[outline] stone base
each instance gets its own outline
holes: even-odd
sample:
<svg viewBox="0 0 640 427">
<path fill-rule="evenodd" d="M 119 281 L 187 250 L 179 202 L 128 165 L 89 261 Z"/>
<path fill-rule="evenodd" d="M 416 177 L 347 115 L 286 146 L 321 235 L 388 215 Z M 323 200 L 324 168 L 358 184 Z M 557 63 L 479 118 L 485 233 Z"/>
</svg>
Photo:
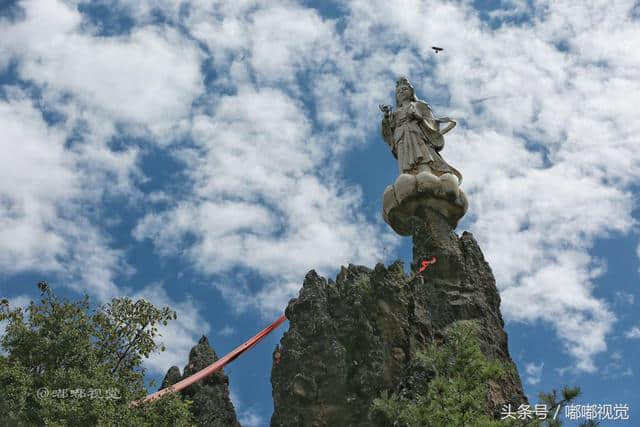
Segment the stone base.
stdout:
<svg viewBox="0 0 640 427">
<path fill-rule="evenodd" d="M 399 234 L 405 236 L 412 235 L 412 217 L 422 217 L 426 208 L 430 208 L 442 215 L 454 229 L 459 221 L 468 209 L 468 202 L 465 194 L 459 187 L 459 182 L 457 177 L 449 172 L 437 177 L 429 172 L 422 172 L 416 175 L 406 174 L 399 175 L 394 184 L 386 188 L 383 195 L 383 219 Z"/>
</svg>

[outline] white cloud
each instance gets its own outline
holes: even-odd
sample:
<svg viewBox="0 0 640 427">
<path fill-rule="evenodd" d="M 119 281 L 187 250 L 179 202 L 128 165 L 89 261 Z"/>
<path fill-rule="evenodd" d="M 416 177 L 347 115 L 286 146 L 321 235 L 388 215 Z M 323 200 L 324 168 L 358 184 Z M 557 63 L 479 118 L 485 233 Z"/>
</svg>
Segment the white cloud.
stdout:
<svg viewBox="0 0 640 427">
<path fill-rule="evenodd" d="M 635 326 L 625 333 L 625 337 L 631 339 L 640 339 L 640 326 Z"/>
<path fill-rule="evenodd" d="M 336 176 L 339 170 L 338 159 L 331 154 L 345 150 L 346 144 L 364 140 L 364 130 L 375 127 L 375 113 L 368 108 L 376 94 L 382 93 L 382 80 L 361 81 L 331 22 L 322 19 L 316 12 L 293 4 L 281 5 L 255 3 L 252 7 L 224 5 L 201 9 L 189 15 L 186 22 L 193 30 L 192 34 L 207 44 L 212 53 L 219 77 L 216 84 L 233 88 L 237 95 L 212 99 L 211 114 L 197 116 L 193 121 L 193 135 L 199 149 L 180 152 L 194 183 L 193 194 L 168 211 L 148 214 L 135 229 L 134 236 L 139 239 L 151 237 L 162 254 L 185 252 L 201 271 L 210 274 L 226 273 L 236 267 L 252 270 L 262 275 L 263 285 L 239 286 L 237 277 L 217 279 L 214 284 L 240 312 L 254 306 L 270 317 L 283 309 L 288 299 L 296 295 L 303 275 L 311 268 L 327 273 L 348 262 L 373 263 L 380 258 L 383 242 L 390 247 L 396 241 L 356 213 L 360 205 L 360 189 L 347 187 Z M 308 97 L 297 76 L 304 69 L 314 75 L 312 97 Z M 321 133 L 313 132 L 311 125 L 315 117 L 327 129 Z M 255 87 L 254 80 L 260 84 L 281 83 L 283 88 Z M 187 236 L 196 236 L 194 245 L 183 246 Z M 286 35 L 279 28 L 281 22 L 290 22 Z M 347 80 L 355 88 L 346 96 L 344 91 Z M 311 114 L 303 99 L 315 107 L 315 116 Z M 388 54 L 375 64 L 389 62 Z"/>
<path fill-rule="evenodd" d="M 0 20 L 0 52 L 5 59 L 0 65 L 15 64 L 15 71 L 22 82 L 37 89 L 33 91 L 3 86 L 4 100 L 0 101 L 2 135 L 0 151 L 0 266 L 10 274 L 32 270 L 60 275 L 64 283 L 78 290 L 86 290 L 104 299 L 117 295 L 116 276 L 134 271 L 125 261 L 125 252 L 112 247 L 112 241 L 100 228 L 103 201 L 108 197 L 125 195 L 132 203 L 141 196 L 136 184 L 145 179 L 139 169 L 140 149 L 136 144 L 115 150 L 108 145 L 114 136 L 125 140 L 127 136 L 152 137 L 155 142 L 164 144 L 183 132 L 194 100 L 203 90 L 200 68 L 202 53 L 198 47 L 174 29 L 155 27 L 136 28 L 128 35 L 113 37 L 97 37 L 71 2 L 33 0 L 20 3 L 26 16 L 12 21 Z M 56 124 L 46 123 L 41 112 L 53 114 L 57 120 Z M 119 219 L 109 213 L 111 223 Z"/>
<path fill-rule="evenodd" d="M 145 362 L 145 366 L 156 373 L 164 374 L 173 365 L 177 366 L 182 370 L 187 364 L 190 351 L 202 335 L 206 335 L 210 329 L 210 325 L 202 318 L 201 308 L 190 296 L 179 302 L 171 298 L 161 284 L 156 283 L 149 285 L 132 295 L 133 299 L 144 298 L 159 308 L 168 306 L 177 313 L 177 319 L 169 321 L 167 326 L 159 326 L 158 331 L 161 336 L 156 342 L 164 344 L 167 350 L 153 354 Z"/>
<path fill-rule="evenodd" d="M 624 367 L 623 357 L 621 352 L 617 351 L 611 354 L 611 360 L 604 367 L 601 371 L 603 377 L 609 379 L 616 379 L 622 377 L 627 377 L 633 375 L 633 370 L 629 367 Z"/>
<path fill-rule="evenodd" d="M 615 298 L 616 302 L 620 302 L 629 305 L 633 305 L 635 301 L 635 295 L 631 293 L 623 292 L 625 291 L 616 291 L 614 295 L 615 295 Z"/>
<path fill-rule="evenodd" d="M 109 241 L 90 221 L 78 215 L 82 208 L 82 204 L 88 197 L 83 188 L 87 176 L 78 167 L 82 161 L 77 154 L 64 148 L 66 133 L 60 127 L 47 125 L 38 109 L 18 91 L 9 90 L 9 99 L 0 102 L 0 128 L 4 129 L 0 148 L 0 267 L 9 274 L 31 270 L 61 274 L 67 284 L 76 288 L 89 289 L 93 294 L 106 298 L 117 293 L 113 279 L 116 272 L 125 272 L 129 269 L 124 262 L 122 253 L 109 247 Z"/>
<path fill-rule="evenodd" d="M 334 29 L 332 23 L 324 20 L 313 10 L 282 4 L 260 10 L 252 15 L 252 26 L 250 46 L 252 54 L 250 60 L 252 68 L 259 71 L 259 76 L 267 81 L 294 81 L 297 70 L 319 67 L 333 51 Z M 286 32 L 282 26 L 282 22 L 287 22 Z"/>
<path fill-rule="evenodd" d="M 0 221 L 0 246 L 0 264 L 10 272 L 20 271 L 33 266 L 33 258 L 44 260 L 43 268 L 60 268 L 55 256 L 64 251 L 65 243 L 63 238 L 55 233 L 47 223 L 56 221 L 56 203 L 72 200 L 79 192 L 79 181 L 73 170 L 73 160 L 65 155 L 64 144 L 64 134 L 57 129 L 49 129 L 38 110 L 27 100 L 19 99 L 11 101 L 0 101 L 0 126 L 3 130 L 3 142 L 0 146 Z"/>
<path fill-rule="evenodd" d="M 329 142 L 311 133 L 302 105 L 280 91 L 268 89 L 256 90 L 246 87 L 238 87 L 238 95 L 221 97 L 212 116 L 199 116 L 194 119 L 193 136 L 199 148 L 179 154 L 186 163 L 194 185 L 192 195 L 165 212 L 148 214 L 136 227 L 133 235 L 139 239 L 151 237 L 162 253 L 177 253 L 184 250 L 199 270 L 209 274 L 225 273 L 236 267 L 257 272 L 264 278 L 265 285 L 242 288 L 235 277 L 231 286 L 217 280 L 216 285 L 238 310 L 259 307 L 267 317 L 283 310 L 287 301 L 296 294 L 302 277 L 311 267 L 327 272 L 349 262 L 374 263 L 381 253 L 381 243 L 376 236 L 376 228 L 356 214 L 360 201 L 359 189 L 346 187 L 332 175 L 321 172 L 327 155 L 323 145 Z M 186 236 L 196 236 L 195 243 L 184 246 Z"/>
<path fill-rule="evenodd" d="M 266 420 L 255 412 L 250 409 L 240 413 L 238 418 L 238 422 L 243 426 L 250 427 L 259 427 L 265 425 Z"/>
<path fill-rule="evenodd" d="M 594 240 L 614 232 L 628 233 L 633 227 L 631 185 L 640 178 L 640 152 L 636 149 L 640 126 L 632 95 L 640 90 L 637 78 L 640 61 L 633 48 L 640 29 L 631 17 L 632 1 L 582 3 L 579 7 L 557 2 L 536 2 L 530 23 L 517 27 L 507 21 L 494 30 L 481 21 L 469 3 L 354 1 L 345 6 L 344 31 L 312 10 L 290 2 L 184 2 L 158 1 L 153 6 L 122 0 L 140 25 L 124 36 L 96 37 L 71 2 L 25 1 L 26 20 L 1 23 L 0 57 L 15 59 L 19 76 L 42 89 L 45 107 L 54 105 L 66 118 L 58 127 L 46 127 L 33 108 L 8 100 L 16 137 L 35 132 L 39 141 L 51 140 L 44 162 L 51 174 L 50 182 L 28 188 L 25 196 L 7 189 L 0 201 L 2 221 L 20 221 L 0 231 L 16 234 L 0 262 L 16 271 L 39 265 L 54 272 L 64 270 L 55 254 L 70 256 L 68 236 L 93 248 L 103 294 L 111 292 L 114 274 L 125 269 L 121 255 L 89 220 L 59 212 L 69 201 L 98 200 L 106 192 L 137 196 L 139 150 L 130 147 L 116 154 L 106 144 L 125 122 L 127 132 L 150 136 L 162 144 L 191 133 L 196 148 L 174 150 L 189 172 L 190 184 L 169 209 L 149 211 L 135 230 L 135 238 L 151 238 L 163 255 L 185 253 L 202 274 L 216 275 L 215 286 L 231 298 L 236 309 L 258 307 L 270 313 L 280 309 L 295 292 L 305 271 L 313 267 L 325 273 L 346 262 L 373 263 L 381 256 L 381 230 L 359 215 L 361 192 L 344 184 L 339 154 L 371 137 L 379 144 L 377 104 L 392 97 L 392 78 L 402 73 L 412 77 L 422 98 L 448 100 L 448 106 L 433 105 L 436 113 L 467 120 L 448 136 L 444 156 L 463 172 L 470 201 L 469 223 L 495 272 L 506 319 L 531 322 L 542 319 L 552 325 L 581 370 L 594 371 L 593 357 L 604 350 L 616 316 L 593 293 L 606 262 L 589 258 Z M 207 47 L 217 77 L 210 84 L 215 92 L 204 96 L 200 66 L 204 58 L 198 42 Z M 263 283 L 236 284 L 226 274 L 238 267 L 258 273 Z M 188 34 L 151 24 L 154 6 L 166 12 L 169 23 L 179 22 Z M 65 138 L 82 123 L 86 126 L 82 143 L 71 149 L 60 148 Z M 39 159 L 33 150 L 18 151 L 27 164 Z M 446 48 L 436 57 L 429 48 L 436 43 Z M 20 185 L 28 187 L 29 175 L 20 171 Z M 528 9 L 524 3 L 514 0 L 518 15 Z M 193 100 L 203 102 L 191 120 Z"/>
<path fill-rule="evenodd" d="M 237 394 L 231 391 L 230 394 L 230 399 L 234 406 L 236 413 L 238 421 L 241 426 L 252 427 L 259 427 L 268 424 L 267 420 L 263 416 L 259 415 L 257 411 L 252 407 L 246 407 Z"/>
<path fill-rule="evenodd" d="M 503 310 L 507 319 L 532 322 L 541 319 L 551 323 L 581 370 L 594 371 L 593 357 L 604 350 L 615 316 L 592 292 L 606 264 L 588 257 L 595 238 L 614 232 L 630 232 L 633 223 L 630 184 L 640 177 L 640 156 L 635 148 L 640 122 L 628 95 L 640 89 L 632 71 L 640 65 L 626 40 L 638 39 L 638 31 L 626 14 L 633 2 L 620 3 L 603 17 L 590 5 L 575 11 L 553 2 L 536 5 L 531 23 L 518 27 L 506 22 L 494 30 L 483 23 L 468 3 L 443 3 L 352 1 L 342 34 L 333 24 L 296 5 L 285 12 L 280 6 L 256 2 L 242 6 L 225 6 L 213 20 L 205 7 L 184 21 L 193 25 L 193 34 L 217 53 L 215 66 L 224 72 L 217 83 L 237 90 L 239 94 L 212 101 L 213 117 L 200 117 L 193 122 L 198 152 L 182 154 L 192 173 L 196 196 L 163 213 L 150 213 L 136 229 L 137 238 L 152 237 L 161 251 L 169 252 L 180 245 L 184 236 L 196 236 L 196 243 L 186 251 L 204 273 L 223 273 L 237 266 L 251 269 L 267 277 L 262 286 L 237 285 L 235 280 L 218 280 L 215 285 L 241 309 L 257 304 L 281 307 L 305 270 L 314 267 L 324 272 L 348 260 L 365 263 L 379 255 L 379 249 L 359 253 L 365 246 L 376 247 L 373 231 L 347 212 L 358 209 L 358 197 L 329 176 L 325 185 L 326 171 L 339 172 L 338 154 L 355 141 L 377 132 L 377 105 L 392 95 L 392 78 L 402 73 L 414 78 L 420 96 L 451 100 L 449 107 L 434 106 L 435 113 L 467 120 L 448 137 L 444 156 L 463 172 L 470 201 L 469 223 L 493 268 L 503 295 Z M 273 22 L 301 22 L 294 36 L 279 44 Z M 225 219 L 224 213 L 230 202 L 252 221 L 252 226 Z M 309 97 L 315 116 L 293 100 L 290 94 Z M 253 86 L 284 81 L 284 91 Z M 614 35 L 617 55 L 605 48 L 610 33 Z M 429 48 L 438 43 L 446 50 L 435 58 Z M 252 295 L 268 296 L 269 303 L 252 300 Z M 301 73 L 307 74 L 309 83 L 293 77 Z M 521 2 L 516 2 L 520 15 L 528 8 Z M 559 43 L 569 43 L 567 52 L 558 49 Z M 272 34 L 255 42 L 254 34 Z M 311 122 L 321 125 L 319 130 L 309 129 Z M 334 208 L 328 217 L 325 208 Z"/>
<path fill-rule="evenodd" d="M 606 339 L 616 318 L 605 304 L 593 296 L 592 290 L 604 268 L 603 261 L 588 257 L 595 238 L 614 232 L 629 232 L 634 222 L 631 213 L 633 203 L 630 186 L 640 175 L 640 154 L 636 148 L 640 122 L 627 94 L 638 92 L 638 82 L 629 70 L 640 68 L 640 62 L 625 40 L 640 40 L 638 28 L 627 15 L 633 2 L 621 2 L 604 18 L 593 4 L 572 9 L 554 2 L 536 4 L 538 11 L 531 24 L 518 27 L 506 23 L 495 30 L 481 24 L 475 13 L 465 5 L 432 4 L 426 12 L 417 7 L 401 8 L 390 2 L 353 2 L 353 37 L 367 38 L 367 43 L 393 38 L 418 50 L 434 70 L 434 78 L 417 81 L 418 93 L 428 98 L 433 91 L 450 95 L 449 116 L 463 118 L 468 122 L 450 134 L 444 156 L 463 171 L 474 220 L 470 225 L 495 271 L 506 318 L 532 322 L 542 318 L 553 325 L 581 370 L 594 371 L 593 356 L 606 349 Z M 426 52 L 440 40 L 446 40 L 444 54 L 434 57 Z M 556 43 L 569 41 L 569 52 L 558 51 Z M 376 35 L 366 27 L 370 22 L 379 23 Z M 619 42 L 617 55 L 604 47 Z M 421 75 L 421 68 L 408 70 L 408 75 Z M 484 97 L 492 97 L 479 104 L 471 102 Z M 532 143 L 538 144 L 538 150 L 530 149 Z"/>
<path fill-rule="evenodd" d="M 195 45 L 187 40 L 172 28 L 151 27 L 135 28 L 130 35 L 109 38 L 92 36 L 82 24 L 82 15 L 65 3 L 46 0 L 31 0 L 22 4 L 26 12 L 26 18 L 15 23 L 2 25 L 3 38 L 0 50 L 18 60 L 18 70 L 22 79 L 31 80 L 45 90 L 45 96 L 53 100 L 63 94 L 72 94 L 74 106 L 100 118 L 137 125 L 142 124 L 162 135 L 176 118 L 188 115 L 193 99 L 201 93 L 203 88 L 199 69 L 201 54 Z"/>
<path fill-rule="evenodd" d="M 232 326 L 228 325 L 225 325 L 223 328 L 218 331 L 218 334 L 224 336 L 229 336 L 235 334 L 236 330 Z"/>
<path fill-rule="evenodd" d="M 525 366 L 525 372 L 527 376 L 527 382 L 532 385 L 535 385 L 539 383 L 541 379 L 544 364 L 542 361 L 538 366 L 534 363 L 527 363 Z"/>
</svg>

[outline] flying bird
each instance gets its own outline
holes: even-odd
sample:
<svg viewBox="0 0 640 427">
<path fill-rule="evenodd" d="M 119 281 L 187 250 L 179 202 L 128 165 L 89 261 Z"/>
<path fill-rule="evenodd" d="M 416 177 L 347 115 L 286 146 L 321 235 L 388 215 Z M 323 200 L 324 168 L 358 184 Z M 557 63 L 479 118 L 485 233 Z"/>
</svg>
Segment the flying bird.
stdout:
<svg viewBox="0 0 640 427">
<path fill-rule="evenodd" d="M 432 48 L 435 52 L 436 54 L 443 50 L 443 48 L 435 46 L 432 46 Z"/>
<path fill-rule="evenodd" d="M 474 99 L 469 102 L 472 104 L 478 104 L 484 102 L 488 100 L 500 98 L 507 99 L 513 97 L 510 95 L 499 96 L 497 95 L 490 95 L 492 96 L 487 96 L 482 98 Z"/>
<path fill-rule="evenodd" d="M 470 102 L 471 104 L 475 104 L 479 103 L 492 99 L 499 98 L 499 96 L 490 96 L 486 97 L 472 100 Z"/>
</svg>

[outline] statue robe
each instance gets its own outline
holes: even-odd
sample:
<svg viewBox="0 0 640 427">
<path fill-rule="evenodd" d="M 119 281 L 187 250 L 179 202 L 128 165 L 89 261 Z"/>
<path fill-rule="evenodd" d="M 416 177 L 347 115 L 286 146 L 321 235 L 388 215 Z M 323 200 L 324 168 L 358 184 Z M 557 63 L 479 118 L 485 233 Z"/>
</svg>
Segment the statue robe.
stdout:
<svg viewBox="0 0 640 427">
<path fill-rule="evenodd" d="M 439 124 L 436 120 L 429 106 L 424 101 L 412 101 L 402 105 L 387 118 L 383 118 L 382 125 L 382 136 L 397 159 L 400 173 L 416 173 L 419 164 L 427 164 L 434 175 L 441 175 L 448 172 L 457 176 L 461 183 L 462 175 L 439 155 L 444 146 L 444 139 L 439 130 Z"/>
</svg>

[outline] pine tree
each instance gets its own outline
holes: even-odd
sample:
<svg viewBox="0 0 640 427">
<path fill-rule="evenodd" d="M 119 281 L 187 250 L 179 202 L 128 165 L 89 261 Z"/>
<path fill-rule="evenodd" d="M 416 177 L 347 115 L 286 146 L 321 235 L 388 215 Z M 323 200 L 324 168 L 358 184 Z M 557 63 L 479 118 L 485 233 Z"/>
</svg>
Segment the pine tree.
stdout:
<svg viewBox="0 0 640 427">
<path fill-rule="evenodd" d="M 497 361 L 489 359 L 482 353 L 477 335 L 477 327 L 473 322 L 461 321 L 448 328 L 444 342 L 431 344 L 424 352 L 419 353 L 417 357 L 424 369 L 435 374 L 424 390 L 413 400 L 406 399 L 397 394 L 381 393 L 381 397 L 374 400 L 371 410 L 372 417 L 382 415 L 389 425 L 415 427 L 466 426 L 487 427 L 512 426 L 525 427 L 561 427 L 561 418 L 552 419 L 549 417 L 545 420 L 534 418 L 526 420 L 497 420 L 492 417 L 488 405 L 489 383 L 499 381 L 507 374 L 507 368 Z M 563 387 L 560 398 L 555 390 L 550 393 L 539 393 L 540 402 L 546 404 L 550 415 L 559 412 L 561 408 L 573 401 L 581 393 L 579 388 Z"/>
</svg>

